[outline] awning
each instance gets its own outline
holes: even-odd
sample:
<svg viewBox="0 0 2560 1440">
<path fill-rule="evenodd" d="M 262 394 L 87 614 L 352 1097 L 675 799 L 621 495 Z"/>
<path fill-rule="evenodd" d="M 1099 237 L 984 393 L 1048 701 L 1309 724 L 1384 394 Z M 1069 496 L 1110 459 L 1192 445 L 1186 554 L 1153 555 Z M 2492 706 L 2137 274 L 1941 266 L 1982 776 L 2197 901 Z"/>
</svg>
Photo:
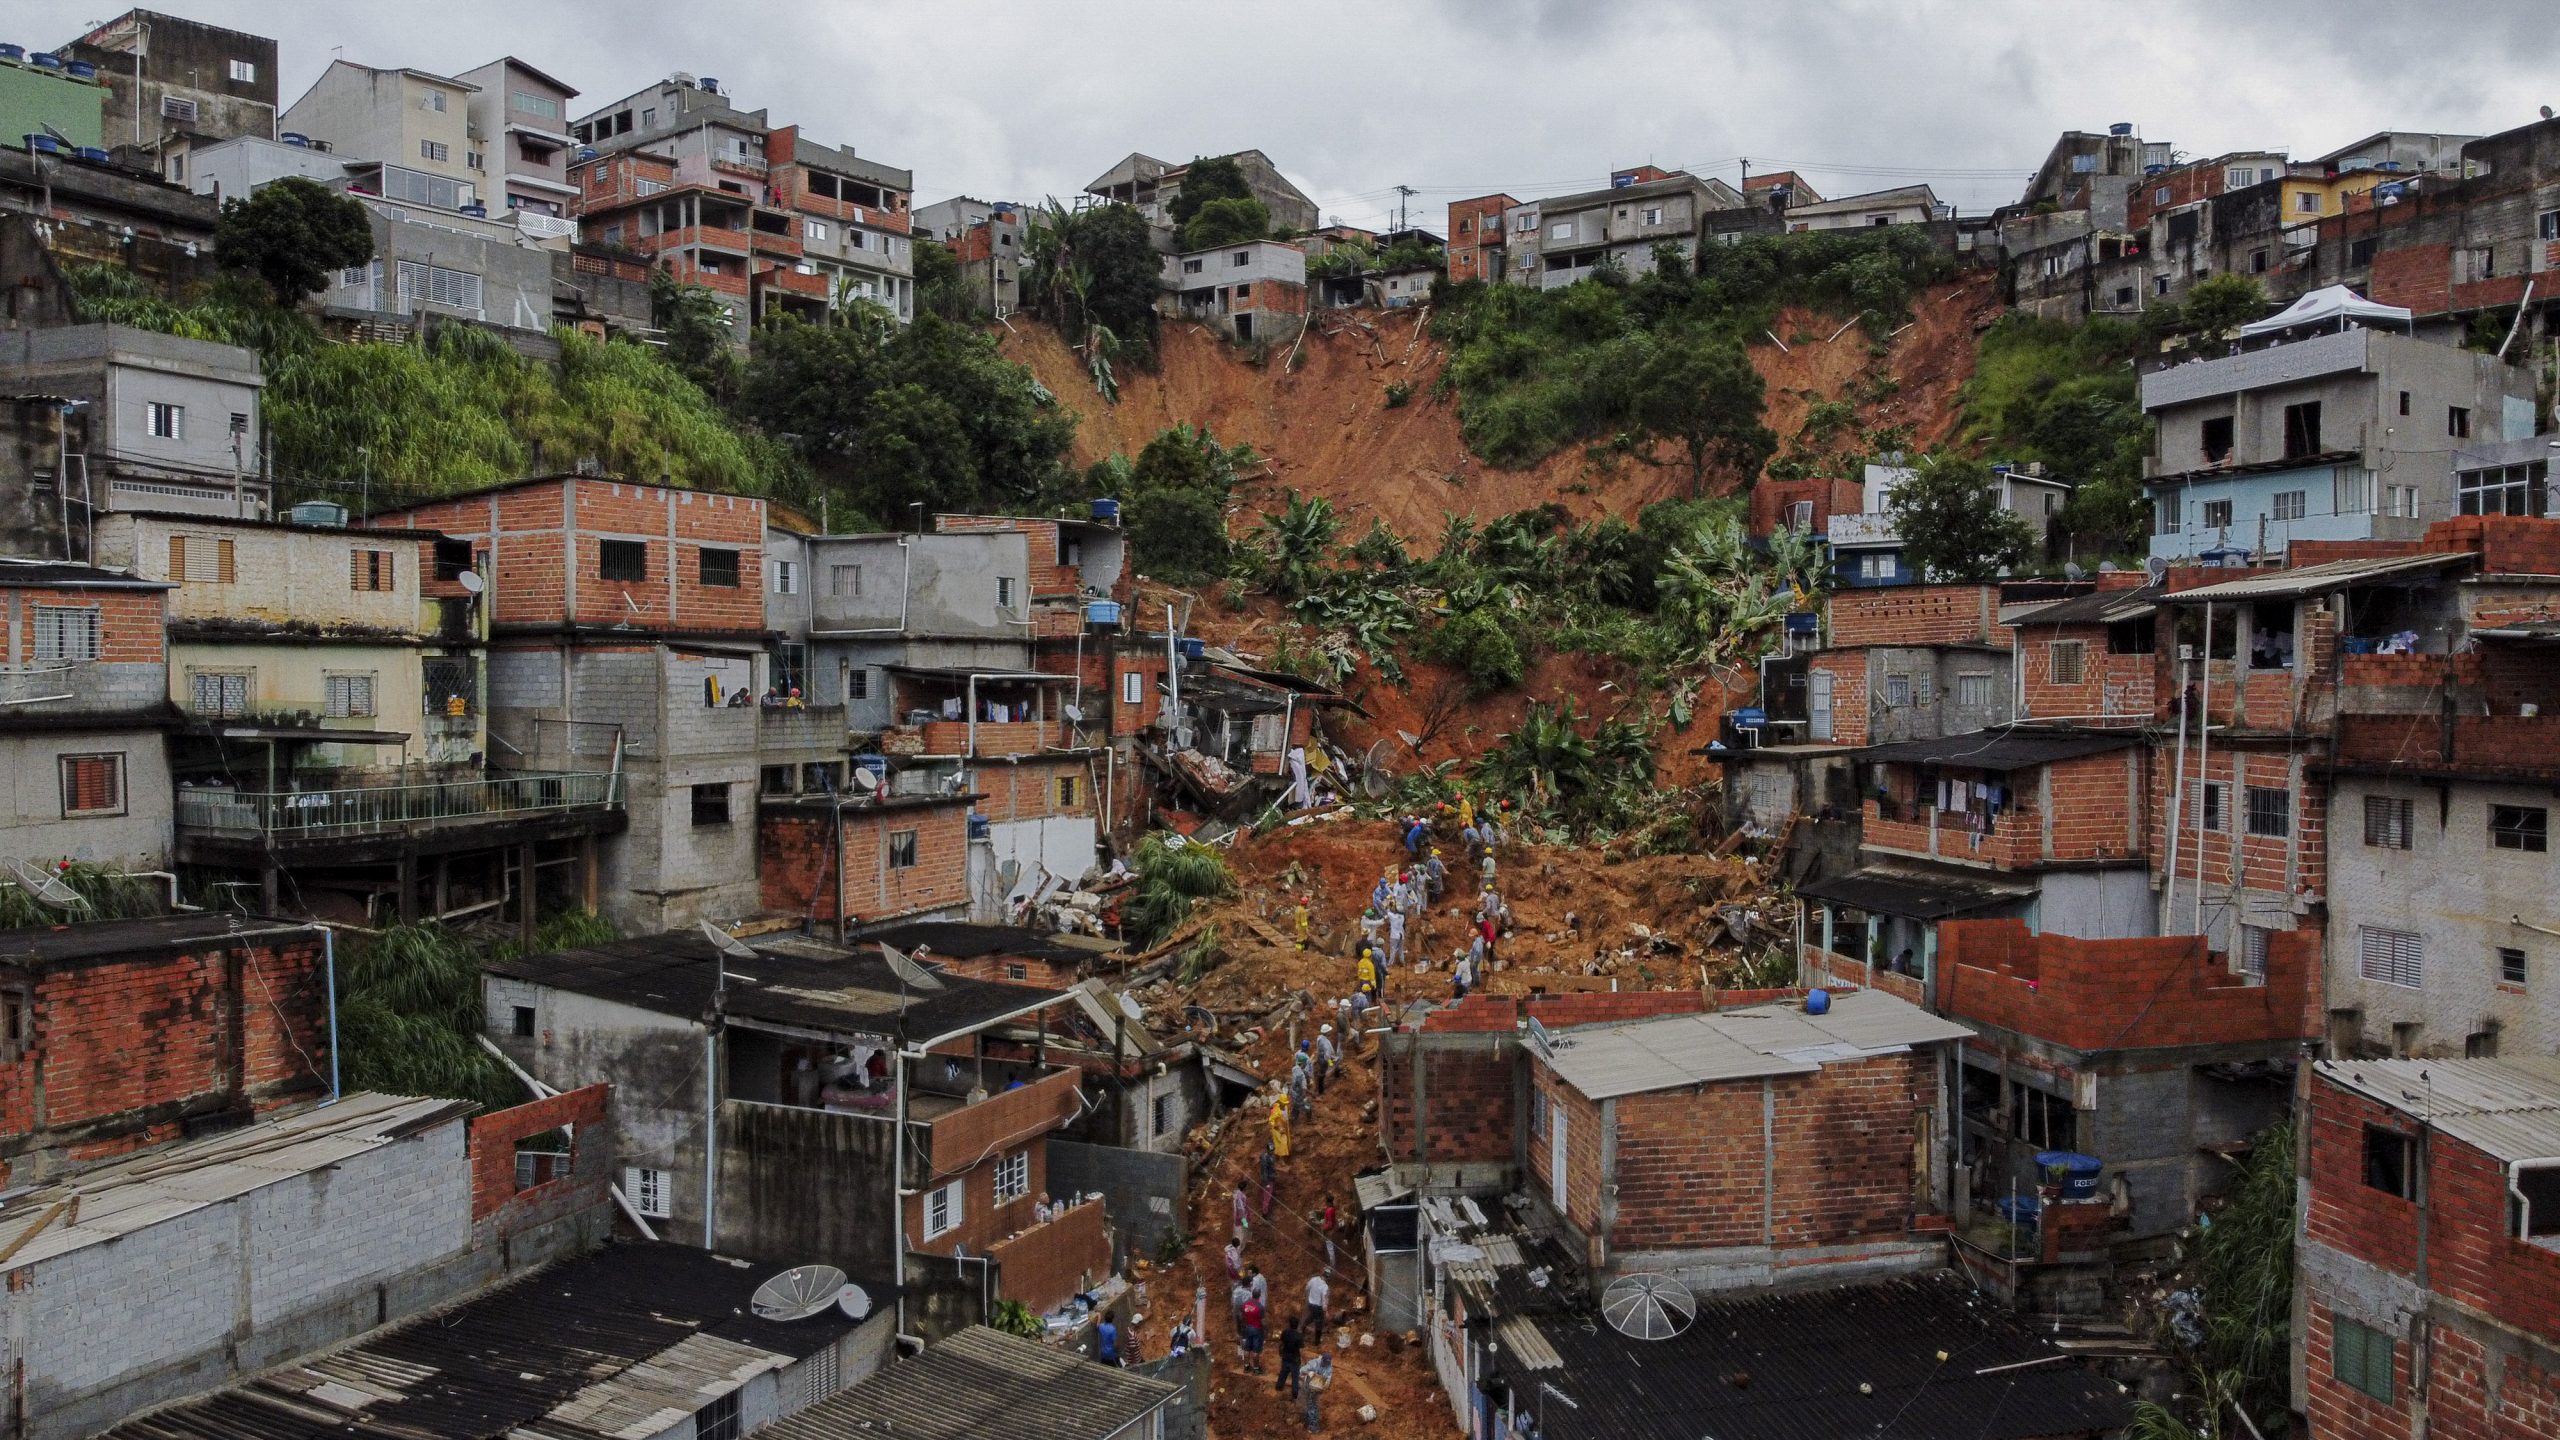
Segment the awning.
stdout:
<svg viewBox="0 0 2560 1440">
<path fill-rule="evenodd" d="M 2407 577 L 2475 563 L 2477 555 L 2470 552 L 2431 552 L 2423 554 L 2339 561 L 2253 574 L 2248 577 L 2162 595 L 2163 603 L 2190 604 L 2305 598 L 2392 578 Z"/>
<path fill-rule="evenodd" d="M 2138 745 L 2142 737 L 2129 730 L 2062 730 L 2012 726 L 1937 738 L 1873 745 L 1854 752 L 1856 759 L 1869 762 L 1941 765 L 1999 773 L 2006 773 Z"/>
<path fill-rule="evenodd" d="M 2333 285 L 2311 291 L 2280 312 L 2242 326 L 2241 335 L 2246 338 L 2346 319 L 2406 326 L 2413 318 L 2410 309 L 2370 301 L 2344 285 Z"/>
<path fill-rule="evenodd" d="M 1849 874 L 1810 881 L 1798 887 L 1799 895 L 1865 911 L 1931 922 L 1992 909 L 2034 897 L 2035 887 L 1982 872 L 1906 864 L 1869 866 Z"/>
</svg>

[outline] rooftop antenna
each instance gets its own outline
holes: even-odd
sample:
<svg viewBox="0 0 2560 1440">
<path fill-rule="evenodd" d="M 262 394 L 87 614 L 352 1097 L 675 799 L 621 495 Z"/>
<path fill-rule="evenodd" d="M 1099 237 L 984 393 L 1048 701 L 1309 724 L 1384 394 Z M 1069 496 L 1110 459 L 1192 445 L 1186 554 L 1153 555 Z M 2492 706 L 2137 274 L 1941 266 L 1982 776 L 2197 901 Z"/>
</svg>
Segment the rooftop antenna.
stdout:
<svg viewBox="0 0 2560 1440">
<path fill-rule="evenodd" d="M 1407 217 L 1407 199 L 1416 193 L 1415 189 L 1407 185 L 1399 184 L 1393 187 L 1399 197 L 1396 229 L 1400 232 L 1408 228 Z"/>
<path fill-rule="evenodd" d="M 751 961 L 757 958 L 757 952 L 743 942 L 709 921 L 698 921 L 700 929 L 713 945 L 715 953 L 715 985 L 713 997 L 714 1013 L 725 1012 L 725 974 L 727 961 L 733 958 Z"/>
</svg>

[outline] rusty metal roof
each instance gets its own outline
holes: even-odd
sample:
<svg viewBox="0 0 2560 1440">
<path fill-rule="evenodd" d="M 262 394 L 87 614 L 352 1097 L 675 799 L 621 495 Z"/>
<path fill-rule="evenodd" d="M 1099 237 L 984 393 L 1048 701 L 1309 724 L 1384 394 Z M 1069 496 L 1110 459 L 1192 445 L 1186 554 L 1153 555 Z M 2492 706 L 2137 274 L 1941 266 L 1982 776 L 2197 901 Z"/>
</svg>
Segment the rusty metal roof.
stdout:
<svg viewBox="0 0 2560 1440">
<path fill-rule="evenodd" d="M 1117 1435 L 1178 1399 L 1183 1388 L 980 1326 L 957 1332 L 917 1357 L 893 1365 L 848 1390 L 758 1432 L 775 1440 L 835 1440 L 858 1434 L 896 1435 L 904 1440 L 973 1440 L 1000 1435 L 1008 1440 L 1100 1440 Z"/>
<path fill-rule="evenodd" d="M 2325 1078 L 2404 1114 L 2427 1121 L 2432 1127 L 2502 1161 L 2560 1157 L 2560 1059 L 2545 1056 L 2489 1059 L 2338 1060 L 2317 1062 L 2316 1069 Z"/>
</svg>

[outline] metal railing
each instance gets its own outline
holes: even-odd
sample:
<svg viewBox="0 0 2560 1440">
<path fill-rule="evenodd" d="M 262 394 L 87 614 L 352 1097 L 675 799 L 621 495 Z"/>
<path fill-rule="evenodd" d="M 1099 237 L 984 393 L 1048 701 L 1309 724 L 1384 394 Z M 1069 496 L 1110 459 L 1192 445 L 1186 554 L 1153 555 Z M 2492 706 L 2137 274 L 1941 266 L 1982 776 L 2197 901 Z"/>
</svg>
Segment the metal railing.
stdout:
<svg viewBox="0 0 2560 1440">
<path fill-rule="evenodd" d="M 455 780 L 276 793 L 213 789 L 182 789 L 177 792 L 176 822 L 182 828 L 220 834 L 320 837 L 372 834 L 393 830 L 461 825 L 537 813 L 618 807 L 623 801 L 618 773 L 522 772 Z"/>
</svg>

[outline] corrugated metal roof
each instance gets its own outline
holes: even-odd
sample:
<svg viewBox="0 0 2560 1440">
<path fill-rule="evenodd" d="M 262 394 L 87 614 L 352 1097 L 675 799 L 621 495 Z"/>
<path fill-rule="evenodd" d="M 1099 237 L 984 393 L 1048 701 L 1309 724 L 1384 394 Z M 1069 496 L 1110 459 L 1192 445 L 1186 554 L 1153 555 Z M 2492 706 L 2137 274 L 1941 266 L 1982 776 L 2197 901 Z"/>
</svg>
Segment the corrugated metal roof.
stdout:
<svg viewBox="0 0 2560 1440">
<path fill-rule="evenodd" d="M 1536 1316 L 1516 1315 L 1502 1320 L 1494 1326 L 1495 1336 L 1506 1352 L 1509 1364 L 1531 1371 L 1548 1371 L 1562 1369 L 1562 1359 L 1540 1330 Z"/>
<path fill-rule="evenodd" d="M 2316 1068 L 2326 1078 L 2413 1117 L 2424 1119 L 2438 1130 L 2503 1161 L 2560 1157 L 2560 1059 L 2539 1057 L 2507 1059 L 2321 1061 Z"/>
<path fill-rule="evenodd" d="M 2094 591 L 2062 601 L 2029 608 L 2009 622 L 2016 625 L 2107 624 L 2148 614 L 2155 610 L 2165 592 L 2162 586 L 2146 585 L 2138 588 Z"/>
<path fill-rule="evenodd" d="M 294 1177 L 320 1171 L 433 1124 L 465 1115 L 475 1108 L 467 1102 L 358 1093 L 332 1105 L 257 1123 L 217 1137 L 130 1158 L 30 1192 L 0 1210 L 0 1250 L 14 1247 L 13 1266 L 37 1264 L 122 1237 Z"/>
<path fill-rule="evenodd" d="M 1868 866 L 1845 875 L 1815 878 L 1797 885 L 1798 895 L 1869 911 L 1929 921 L 1994 908 L 2034 896 L 2034 886 L 2002 877 L 1995 871 L 1907 863 Z"/>
<path fill-rule="evenodd" d="M 775 1440 L 837 1440 L 856 1434 L 895 1434 L 905 1440 L 974 1440 L 998 1435 L 1010 1440 L 1104 1440 L 1175 1400 L 1181 1388 L 976 1325 L 952 1335 L 915 1358 L 892 1365 L 850 1389 L 758 1432 Z"/>
<path fill-rule="evenodd" d="M 1871 762 L 1941 765 L 2003 774 L 2143 744 L 2143 737 L 2134 731 L 2019 725 L 2010 725 L 1952 735 L 1871 745 L 1853 753 L 1856 759 Z"/>
<path fill-rule="evenodd" d="M 2384 579 L 2473 563 L 2478 556 L 2467 552 L 2432 552 L 2424 554 L 2336 561 L 2251 575 L 2243 578 L 2162 595 L 2162 603 L 2182 604 L 2305 597 Z"/>
<path fill-rule="evenodd" d="M 1726 1080 L 1812 1073 L 1828 1062 L 1899 1052 L 1911 1046 L 1966 1038 L 1973 1032 L 1883 992 L 1862 991 L 1835 997 L 1827 1014 L 1810 1015 L 1796 1002 L 1750 1007 L 1713 1014 L 1675 1016 L 1610 1027 L 1577 1027 L 1548 1054 L 1544 1062 L 1583 1095 L 1596 1099 Z"/>
</svg>

